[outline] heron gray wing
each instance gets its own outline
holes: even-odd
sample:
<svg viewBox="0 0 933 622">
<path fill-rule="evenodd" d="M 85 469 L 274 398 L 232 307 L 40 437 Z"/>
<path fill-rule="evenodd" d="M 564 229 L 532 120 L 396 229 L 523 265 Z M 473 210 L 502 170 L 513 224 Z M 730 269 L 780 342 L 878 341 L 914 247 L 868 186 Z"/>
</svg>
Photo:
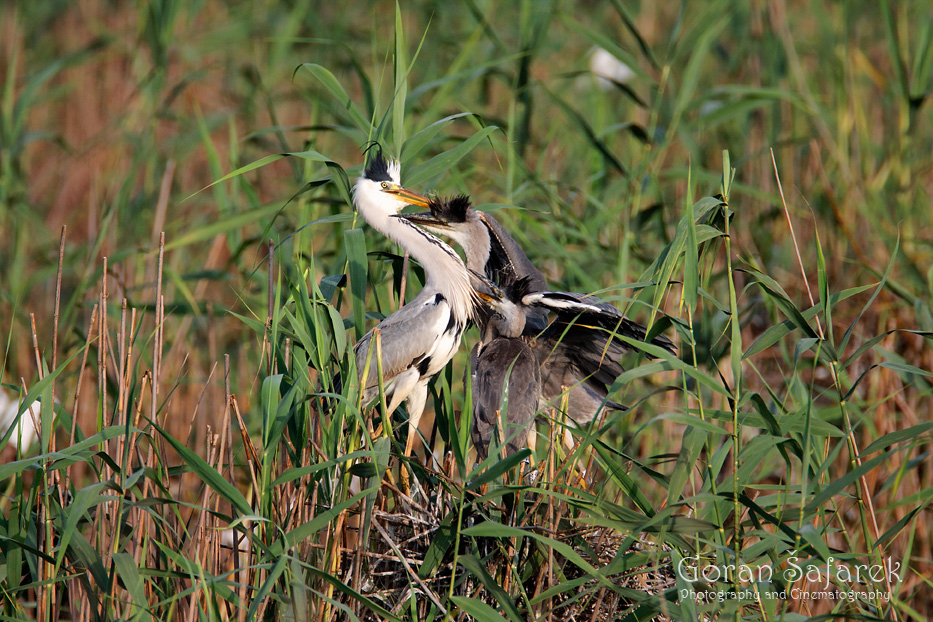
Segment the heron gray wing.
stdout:
<svg viewBox="0 0 933 622">
<path fill-rule="evenodd" d="M 609 385 L 598 383 L 588 377 L 578 378 L 580 372 L 562 354 L 556 353 L 541 368 L 541 390 L 542 402 L 557 407 L 561 406 L 566 392 L 567 396 L 567 415 L 578 424 L 584 424 L 590 422 L 602 407 L 611 410 L 626 410 L 625 406 L 607 398 Z"/>
<path fill-rule="evenodd" d="M 571 416 L 592 418 L 592 414 L 607 395 L 612 384 L 625 370 L 622 364 L 623 356 L 634 348 L 616 336 L 620 335 L 643 342 L 647 334 L 645 327 L 628 319 L 615 307 L 594 297 L 572 292 L 536 292 L 523 297 L 523 304 L 541 306 L 556 311 L 556 318 L 536 340 L 536 350 L 543 366 L 549 369 L 542 373 L 542 382 L 549 392 L 544 396 L 550 399 L 550 394 L 559 393 L 560 387 L 579 385 L 569 397 L 583 410 L 572 409 Z M 652 340 L 652 344 L 674 352 L 673 343 L 663 335 Z M 613 408 L 621 406 L 614 403 L 607 405 Z"/>
<path fill-rule="evenodd" d="M 488 454 L 488 446 L 497 428 L 498 412 L 502 407 L 506 379 L 508 379 L 508 402 L 501 416 L 508 454 L 515 453 L 526 445 L 528 432 L 536 415 L 540 390 L 540 379 L 537 361 L 528 345 L 521 339 L 498 338 L 483 347 L 476 360 L 473 389 L 474 415 L 471 436 L 480 460 L 485 460 Z"/>
<path fill-rule="evenodd" d="M 434 362 L 431 358 L 437 348 L 439 339 L 456 329 L 449 307 L 443 297 L 438 294 L 426 297 L 419 296 L 384 320 L 362 338 L 355 347 L 358 372 L 362 373 L 375 329 L 379 329 L 380 334 L 384 382 L 388 381 L 400 373 L 413 367 L 420 367 L 423 376 Z M 375 386 L 378 382 L 374 358 L 368 377 L 367 387 Z M 460 331 L 456 330 L 456 339 L 459 343 Z"/>
</svg>

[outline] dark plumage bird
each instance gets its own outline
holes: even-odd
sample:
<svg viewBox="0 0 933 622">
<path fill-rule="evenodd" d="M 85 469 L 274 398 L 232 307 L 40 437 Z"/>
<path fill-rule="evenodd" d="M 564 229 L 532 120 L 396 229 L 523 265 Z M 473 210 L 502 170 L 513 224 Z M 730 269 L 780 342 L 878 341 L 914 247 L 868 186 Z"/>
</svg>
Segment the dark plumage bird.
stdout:
<svg viewBox="0 0 933 622">
<path fill-rule="evenodd" d="M 636 341 L 645 341 L 646 328 L 624 317 L 619 310 L 595 297 L 571 292 L 533 291 L 533 279 L 526 277 L 518 279 L 504 271 L 499 287 L 474 273 L 474 279 L 481 281 L 476 291 L 488 306 L 486 328 L 476 356 L 470 358 L 473 383 L 474 421 L 471 435 L 481 460 L 486 458 L 488 445 L 500 417 L 503 421 L 508 453 L 512 453 L 524 446 L 538 409 L 546 403 L 545 394 L 562 394 L 571 385 L 579 388 L 568 392 L 568 415 L 578 424 L 588 424 L 603 405 L 620 410 L 626 407 L 607 399 L 609 387 L 623 371 L 620 359 L 633 348 L 618 336 L 623 336 Z M 553 312 L 554 318 L 541 332 L 527 331 L 527 317 L 541 310 Z M 667 337 L 657 336 L 651 343 L 674 354 L 674 345 Z M 497 413 L 503 398 L 506 378 L 509 388 L 506 414 Z"/>
<path fill-rule="evenodd" d="M 497 430 L 501 430 L 501 438 L 505 443 L 509 454 L 517 452 L 527 444 L 534 444 L 529 436 L 538 408 L 541 391 L 540 365 L 536 353 L 527 340 L 523 338 L 529 309 L 521 301 L 530 281 L 526 279 L 516 283 L 512 278 L 502 290 L 482 277 L 478 294 L 488 305 L 482 340 L 471 352 L 470 368 L 474 416 L 470 436 L 481 462 L 488 456 L 488 446 Z"/>
<path fill-rule="evenodd" d="M 474 272 L 473 284 L 479 291 L 483 288 L 476 273 L 501 284 L 504 291 L 517 288 L 524 292 L 520 299 L 525 321 L 521 336 L 527 341 L 535 344 L 540 376 L 539 406 L 559 405 L 566 392 L 568 401 L 567 415 L 580 425 L 590 422 L 602 408 L 623 409 L 622 405 L 607 399 L 610 386 L 623 371 L 620 358 L 633 348 L 612 334 L 644 341 L 646 328 L 626 318 L 613 306 L 594 297 L 570 292 L 551 292 L 542 273 L 533 265 L 518 244 L 492 216 L 474 209 L 467 196 L 431 200 L 429 212 L 399 215 L 437 234 L 451 238 L 463 249 L 468 269 Z M 676 349 L 668 338 L 660 336 L 651 342 L 673 353 Z M 488 312 L 477 314 L 481 332 L 487 333 Z M 553 322 L 548 322 L 548 311 L 558 314 Z M 474 352 L 470 359 L 478 360 L 478 353 Z"/>
</svg>

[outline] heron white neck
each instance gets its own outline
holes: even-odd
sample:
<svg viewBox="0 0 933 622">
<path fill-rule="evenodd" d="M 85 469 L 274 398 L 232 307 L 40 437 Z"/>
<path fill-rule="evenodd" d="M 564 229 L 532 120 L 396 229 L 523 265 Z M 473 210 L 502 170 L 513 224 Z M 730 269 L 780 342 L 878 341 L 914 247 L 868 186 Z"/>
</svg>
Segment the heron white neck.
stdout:
<svg viewBox="0 0 933 622">
<path fill-rule="evenodd" d="M 457 320 L 463 324 L 475 314 L 475 297 L 468 272 L 461 259 L 451 247 L 435 236 L 407 221 L 385 211 L 373 207 L 371 202 L 358 194 L 355 198 L 359 212 L 370 226 L 398 244 L 420 263 L 424 270 L 426 277 L 425 290 L 441 294 L 448 300 Z"/>
</svg>

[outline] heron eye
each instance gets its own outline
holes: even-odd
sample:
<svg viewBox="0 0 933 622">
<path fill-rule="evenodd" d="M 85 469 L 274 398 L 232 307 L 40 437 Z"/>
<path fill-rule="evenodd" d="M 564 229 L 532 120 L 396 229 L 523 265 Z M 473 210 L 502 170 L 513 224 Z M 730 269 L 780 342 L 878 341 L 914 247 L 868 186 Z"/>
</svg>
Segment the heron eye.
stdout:
<svg viewBox="0 0 933 622">
<path fill-rule="evenodd" d="M 382 182 L 381 185 L 382 189 L 387 189 L 389 188 L 389 184 L 386 182 Z"/>
</svg>

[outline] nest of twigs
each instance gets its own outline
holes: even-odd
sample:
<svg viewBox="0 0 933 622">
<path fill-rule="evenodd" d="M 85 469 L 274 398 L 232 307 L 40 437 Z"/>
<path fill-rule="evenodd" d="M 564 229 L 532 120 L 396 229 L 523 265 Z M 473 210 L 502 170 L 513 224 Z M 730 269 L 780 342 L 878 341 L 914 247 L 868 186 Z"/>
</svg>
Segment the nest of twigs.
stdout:
<svg viewBox="0 0 933 622">
<path fill-rule="evenodd" d="M 403 495 L 391 485 L 387 486 L 401 502 L 391 509 L 380 509 L 378 501 L 371 510 L 368 534 L 360 533 L 360 546 L 345 551 L 342 559 L 343 579 L 353 590 L 393 614 L 408 616 L 415 606 L 420 620 L 451 610 L 457 620 L 473 620 L 466 612 L 454 610 L 450 595 L 479 600 L 501 611 L 506 596 L 527 620 L 545 613 L 559 615 L 562 622 L 616 619 L 641 606 L 652 595 L 664 600 L 664 593 L 674 588 L 675 577 L 667 550 L 636 534 L 624 533 L 608 527 L 586 525 L 585 517 L 540 491 L 538 487 L 516 486 L 491 500 L 477 492 L 461 499 L 442 483 L 427 494 L 428 485 L 413 488 L 410 496 Z M 645 562 L 602 577 L 593 577 L 592 567 L 599 571 L 614 563 L 618 568 L 621 555 Z M 360 620 L 380 620 L 379 614 L 346 600 Z M 483 525 L 482 535 L 473 535 L 470 528 Z M 504 534 L 494 534 L 500 525 Z M 655 613 L 654 619 L 668 619 Z M 657 598 L 651 608 L 657 611 Z"/>
</svg>

